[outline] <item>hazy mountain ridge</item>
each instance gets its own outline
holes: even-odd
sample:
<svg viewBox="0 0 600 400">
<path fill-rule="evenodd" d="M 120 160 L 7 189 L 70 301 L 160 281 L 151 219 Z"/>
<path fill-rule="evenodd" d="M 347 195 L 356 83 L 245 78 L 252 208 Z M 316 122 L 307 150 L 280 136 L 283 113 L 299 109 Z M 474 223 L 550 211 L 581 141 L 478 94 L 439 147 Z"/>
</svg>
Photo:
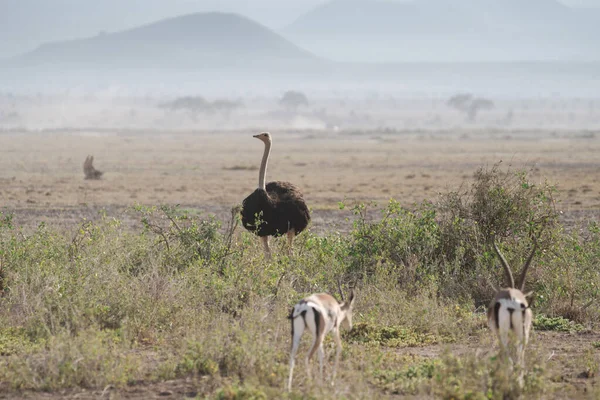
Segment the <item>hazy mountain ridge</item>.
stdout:
<svg viewBox="0 0 600 400">
<path fill-rule="evenodd" d="M 119 32 L 99 35 L 89 38 L 43 44 L 33 51 L 12 59 L 11 64 L 19 66 L 46 65 L 62 65 L 74 67 L 82 66 L 128 68 L 185 68 L 249 66 L 267 62 L 278 63 L 312 61 L 317 60 L 314 56 L 265 27 L 249 19 L 235 14 L 223 13 L 197 13 L 178 17 L 170 18 L 139 27 Z"/>
<path fill-rule="evenodd" d="M 115 32 L 167 18 L 201 12 L 228 12 L 243 15 L 273 29 L 280 29 L 324 0 L 304 0 L 297 2 L 274 0 L 254 0 L 250 2 L 243 0 L 64 0 L 0 0 L 0 58 L 7 58 L 33 50 L 43 43 L 57 41 L 86 38 L 97 34 L 102 31 Z"/>
<path fill-rule="evenodd" d="M 432 49 L 449 58 L 458 44 L 471 55 L 491 57 L 484 49 L 494 51 L 506 42 L 502 39 L 481 33 L 485 27 L 494 34 L 497 30 L 492 23 L 500 12 L 492 12 L 483 25 L 478 9 L 472 9 L 465 18 L 454 4 L 439 5 L 441 0 L 420 0 L 437 10 L 435 29 L 419 25 L 419 16 L 428 14 L 414 4 L 393 4 L 380 0 L 370 10 L 385 10 L 379 24 L 352 32 L 368 15 L 364 8 L 365 0 L 345 0 L 357 5 L 353 15 L 356 22 L 346 34 L 329 37 L 351 51 L 360 62 L 331 62 L 328 58 L 336 55 L 326 34 L 319 35 L 319 42 L 327 48 L 323 58 L 319 58 L 274 32 L 247 18 L 227 13 L 198 13 L 166 19 L 139 27 L 114 33 L 102 34 L 86 39 L 48 43 L 31 52 L 1 63 L 0 84 L 4 90 L 56 90 L 62 88 L 77 90 L 100 90 L 115 87 L 136 91 L 154 90 L 184 93 L 191 90 L 218 95 L 224 91 L 236 96 L 249 91 L 257 93 L 295 89 L 317 91 L 375 88 L 385 91 L 417 92 L 423 88 L 448 95 L 460 91 L 507 93 L 573 93 L 584 96 L 598 95 L 598 62 L 475 62 L 452 59 L 448 62 L 413 62 L 431 55 Z M 407 60 L 379 60 L 378 56 L 400 52 L 411 58 Z M 536 42 L 537 48 L 552 51 L 561 38 L 552 41 Z M 405 24 L 399 24 L 393 10 L 405 9 Z M 523 60 L 529 55 L 527 45 L 518 49 Z M 335 15 L 337 0 L 328 4 L 333 20 Z M 510 37 L 515 47 L 523 42 Z M 560 16 L 563 9 L 559 8 L 553 14 Z M 410 36 L 418 27 L 420 34 Z M 466 28 L 461 24 L 470 21 Z M 382 28 L 388 35 L 381 35 Z"/>
<path fill-rule="evenodd" d="M 464 0 L 417 0 L 401 3 L 383 0 L 333 0 L 304 15 L 282 31 L 286 37 L 317 54 L 328 54 L 335 59 L 345 61 L 370 61 L 378 62 L 401 61 L 499 61 L 522 60 L 600 60 L 600 12 L 570 8 L 553 0 L 505 0 L 501 1 L 487 0 L 472 1 Z"/>
</svg>

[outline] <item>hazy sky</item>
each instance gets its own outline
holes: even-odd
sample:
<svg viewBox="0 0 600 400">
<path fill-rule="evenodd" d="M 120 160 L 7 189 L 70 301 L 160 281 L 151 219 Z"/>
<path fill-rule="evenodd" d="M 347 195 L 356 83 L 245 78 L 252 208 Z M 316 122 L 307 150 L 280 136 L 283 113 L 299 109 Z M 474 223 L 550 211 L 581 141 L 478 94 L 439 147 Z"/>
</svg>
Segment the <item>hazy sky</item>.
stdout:
<svg viewBox="0 0 600 400">
<path fill-rule="evenodd" d="M 600 0 L 561 0 L 562 3 L 573 6 L 598 7 L 600 7 Z"/>
<path fill-rule="evenodd" d="M 8 57 L 31 50 L 43 42 L 93 36 L 102 31 L 112 32 L 141 25 L 167 17 L 196 12 L 219 11 L 240 13 L 273 29 L 279 30 L 316 6 L 330 0 L 143 0 L 0 0 L 0 57 Z M 560 0 L 567 5 L 600 7 L 600 0 Z"/>
</svg>

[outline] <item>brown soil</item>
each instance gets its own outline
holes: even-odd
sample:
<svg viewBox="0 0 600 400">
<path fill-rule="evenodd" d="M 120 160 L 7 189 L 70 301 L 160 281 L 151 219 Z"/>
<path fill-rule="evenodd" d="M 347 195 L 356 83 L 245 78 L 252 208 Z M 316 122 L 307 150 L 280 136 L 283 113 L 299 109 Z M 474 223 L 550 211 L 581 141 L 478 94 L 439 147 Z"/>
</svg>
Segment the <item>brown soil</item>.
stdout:
<svg viewBox="0 0 600 400">
<path fill-rule="evenodd" d="M 581 360 L 586 353 L 590 353 L 597 364 L 600 359 L 600 349 L 594 348 L 593 343 L 600 343 L 600 334 L 587 332 L 576 334 L 549 332 L 535 332 L 531 348 L 535 351 L 541 351 L 554 386 L 548 390 L 547 399 L 561 399 L 565 398 L 578 399 L 590 398 L 586 394 L 590 389 L 600 385 L 600 377 L 597 371 L 594 376 L 589 376 L 585 365 L 578 364 L 573 360 Z M 27 392 L 0 393 L 0 399 L 126 399 L 177 399 L 201 397 L 217 390 L 222 382 L 216 382 L 207 377 L 189 378 L 154 383 L 142 382 L 129 386 L 117 388 L 111 385 L 104 388 L 92 389 L 70 389 L 53 392 Z M 404 348 L 397 351 L 403 354 L 409 354 L 424 357 L 438 357 L 448 348 L 455 356 L 469 352 L 483 355 L 491 353 L 488 336 L 481 342 L 476 338 L 470 338 L 466 341 L 449 345 L 435 345 Z M 422 398 L 416 396 L 410 398 Z"/>
<path fill-rule="evenodd" d="M 129 207 L 137 203 L 149 205 L 172 204 L 213 214 L 224 220 L 229 217 L 231 207 L 237 204 L 256 187 L 262 144 L 251 137 L 251 133 L 137 134 L 77 133 L 3 133 L 0 139 L 0 210 L 14 212 L 16 224 L 33 227 L 42 222 L 70 230 L 84 219 L 95 220 L 101 211 L 118 218 L 133 228 L 139 227 L 139 219 Z M 408 207 L 426 199 L 435 200 L 437 194 L 457 187 L 472 176 L 478 167 L 502 161 L 505 167 L 513 169 L 530 169 L 533 181 L 547 179 L 559 188 L 558 206 L 567 225 L 573 226 L 581 221 L 600 220 L 600 139 L 567 134 L 526 133 L 492 134 L 459 132 L 455 134 L 354 135 L 309 133 L 276 133 L 268 174 L 268 180 L 288 180 L 300 186 L 313 210 L 313 231 L 324 232 L 349 229 L 350 210 L 339 211 L 338 201 L 377 201 L 382 203 L 393 197 Z M 561 382 L 557 398 L 584 396 L 586 388 L 600 383 L 598 376 L 586 377 L 584 365 L 573 365 L 574 356 L 593 350 L 592 343 L 600 341 L 598 333 L 572 335 L 541 332 L 535 342 L 543 344 L 555 382 Z M 0 399 L 110 398 L 139 399 L 192 397 L 215 390 L 210 382 L 191 378 L 157 383 L 142 383 L 123 388 L 108 387 L 95 390 L 69 390 L 52 393 L 0 393 Z M 82 164 L 87 154 L 95 154 L 94 165 L 105 173 L 99 181 L 84 180 Z M 442 345 L 401 350 L 431 357 L 441 354 Z M 472 341 L 452 345 L 452 352 L 476 351 L 480 343 Z"/>
<path fill-rule="evenodd" d="M 174 204 L 227 218 L 231 207 L 237 204 L 256 187 L 262 144 L 248 133 L 144 134 L 78 132 L 74 133 L 9 133 L 0 135 L 0 204 L 5 211 L 15 212 L 16 223 L 34 227 L 40 223 L 69 227 L 85 218 L 94 220 L 102 209 L 110 216 L 120 217 L 129 225 L 135 225 L 138 218 L 126 209 L 136 203 L 149 205 Z M 376 201 L 381 205 L 392 197 L 408 208 L 423 200 L 435 200 L 438 194 L 456 188 L 471 177 L 477 168 L 501 161 L 505 168 L 515 170 L 528 169 L 534 183 L 547 179 L 559 189 L 558 206 L 569 226 L 581 220 L 600 219 L 600 139 L 573 134 L 529 133 L 493 134 L 459 132 L 455 134 L 400 134 L 383 136 L 369 133 L 358 135 L 307 133 L 274 133 L 274 146 L 268 170 L 268 180 L 289 180 L 301 187 L 313 212 L 313 231 L 347 230 L 349 211 L 339 211 L 338 202 Z M 100 181 L 84 180 L 82 165 L 87 154 L 94 154 L 94 165 L 105 173 Z"/>
</svg>

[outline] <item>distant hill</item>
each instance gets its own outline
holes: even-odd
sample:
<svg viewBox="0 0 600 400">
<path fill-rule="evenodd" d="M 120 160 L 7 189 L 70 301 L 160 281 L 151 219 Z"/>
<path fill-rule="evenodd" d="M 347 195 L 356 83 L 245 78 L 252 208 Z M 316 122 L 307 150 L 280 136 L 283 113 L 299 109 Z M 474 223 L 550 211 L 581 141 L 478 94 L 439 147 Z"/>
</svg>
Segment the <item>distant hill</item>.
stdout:
<svg viewBox="0 0 600 400">
<path fill-rule="evenodd" d="M 11 64 L 21 66 L 55 65 L 68 67 L 123 68 L 186 68 L 221 67 L 244 68 L 272 63 L 298 63 L 316 60 L 314 56 L 261 25 L 239 15 L 224 13 L 198 13 L 163 20 L 140 27 L 116 33 L 100 34 L 91 38 L 43 44 L 35 50 L 13 59 Z"/>
<path fill-rule="evenodd" d="M 115 32 L 167 18 L 199 12 L 229 12 L 243 15 L 273 29 L 278 29 L 287 25 L 300 15 L 311 9 L 322 0 L 304 0 L 295 2 L 276 0 L 253 0 L 249 2 L 245 0 L 70 0 L 0 0 L 0 58 L 12 57 L 34 49 L 42 43 L 83 38 L 92 36 L 102 31 Z"/>
<path fill-rule="evenodd" d="M 419 61 L 504 61 L 527 60 L 600 60 L 600 13 L 570 8 L 554 0 L 416 0 L 404 2 L 380 0 L 332 0 L 301 17 L 282 31 L 286 37 L 317 54 L 326 54 L 337 60 L 362 62 Z"/>
</svg>

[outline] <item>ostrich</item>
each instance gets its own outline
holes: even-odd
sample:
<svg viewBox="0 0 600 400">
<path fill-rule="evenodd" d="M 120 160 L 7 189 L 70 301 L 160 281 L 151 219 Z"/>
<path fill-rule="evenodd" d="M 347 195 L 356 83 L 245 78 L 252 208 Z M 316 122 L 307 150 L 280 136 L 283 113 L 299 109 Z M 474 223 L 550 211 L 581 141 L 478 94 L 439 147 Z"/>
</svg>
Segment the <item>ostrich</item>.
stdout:
<svg viewBox="0 0 600 400">
<path fill-rule="evenodd" d="M 266 255 L 270 258 L 269 236 L 279 236 L 287 233 L 288 245 L 288 254 L 292 255 L 292 245 L 294 237 L 306 228 L 310 220 L 309 210 L 298 187 L 288 182 L 274 181 L 265 185 L 266 170 L 272 142 L 270 133 L 264 132 L 253 136 L 266 144 L 259 172 L 259 181 L 258 188 L 251 194 L 243 200 L 241 213 L 242 223 L 245 228 L 261 237 Z"/>
</svg>

